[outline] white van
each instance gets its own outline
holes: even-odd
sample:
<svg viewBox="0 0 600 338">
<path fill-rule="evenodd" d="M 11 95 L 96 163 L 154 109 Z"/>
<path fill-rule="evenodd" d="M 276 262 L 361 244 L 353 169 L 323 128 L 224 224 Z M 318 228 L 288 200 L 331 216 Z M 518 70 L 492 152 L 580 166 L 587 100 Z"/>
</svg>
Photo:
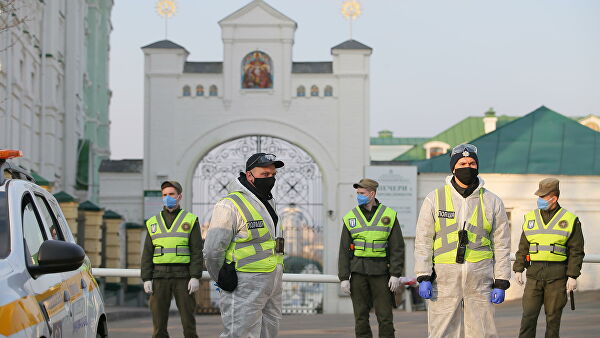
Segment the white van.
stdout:
<svg viewBox="0 0 600 338">
<path fill-rule="evenodd" d="M 77 245 L 58 203 L 52 194 L 35 184 L 34 180 L 17 167 L 9 163 L 8 158 L 22 156 L 19 151 L 0 150 L 0 336 L 17 337 L 106 337 L 108 333 L 103 301 L 96 281 L 92 275 L 90 261 L 81 247 Z"/>
</svg>

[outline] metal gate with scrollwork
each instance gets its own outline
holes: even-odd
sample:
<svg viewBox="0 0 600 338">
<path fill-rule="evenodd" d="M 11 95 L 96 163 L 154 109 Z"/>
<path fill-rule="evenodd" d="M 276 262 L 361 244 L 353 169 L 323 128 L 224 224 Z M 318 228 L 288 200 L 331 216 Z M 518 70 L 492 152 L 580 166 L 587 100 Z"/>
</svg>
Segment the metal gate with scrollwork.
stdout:
<svg viewBox="0 0 600 338">
<path fill-rule="evenodd" d="M 192 184 L 192 211 L 200 217 L 203 236 L 205 236 L 214 204 L 227 194 L 227 185 L 244 171 L 247 157 L 257 152 L 272 153 L 285 163 L 285 167 L 279 168 L 273 193 L 280 219 L 279 224 L 283 227 L 286 244 L 285 272 L 294 273 L 323 273 L 323 226 L 325 222 L 323 203 L 322 178 L 320 170 L 313 158 L 301 148 L 282 139 L 258 135 L 243 137 L 226 142 L 214 148 L 200 160 L 194 174 Z M 314 313 L 322 310 L 323 286 L 317 283 L 284 283 L 283 300 L 284 312 L 293 313 Z M 199 312 L 208 312 L 218 306 L 218 296 L 212 287 L 206 294 L 210 294 L 210 299 L 199 299 Z"/>
</svg>

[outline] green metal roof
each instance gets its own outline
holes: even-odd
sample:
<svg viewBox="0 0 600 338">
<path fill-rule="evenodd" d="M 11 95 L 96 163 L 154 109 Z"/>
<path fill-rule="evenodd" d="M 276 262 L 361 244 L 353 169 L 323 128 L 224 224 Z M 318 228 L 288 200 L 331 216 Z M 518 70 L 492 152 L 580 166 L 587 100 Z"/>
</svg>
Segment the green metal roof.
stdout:
<svg viewBox="0 0 600 338">
<path fill-rule="evenodd" d="M 63 191 L 59 191 L 61 192 L 56 193 L 53 195 L 59 203 L 62 202 L 72 202 L 76 201 L 76 198 L 73 196 Z"/>
<path fill-rule="evenodd" d="M 456 124 L 433 137 L 424 140 L 418 144 L 413 148 L 397 157 L 392 161 L 409 161 L 426 160 L 426 153 L 423 147 L 424 144 L 432 141 L 440 141 L 448 144 L 453 147 L 459 144 L 467 142 L 485 134 L 483 117 L 473 116 L 464 119 Z M 516 117 L 503 115 L 497 117 L 496 128 L 499 128 L 516 119 L 519 117 Z"/>
<path fill-rule="evenodd" d="M 422 160 L 426 158 L 426 154 L 425 149 L 421 146 L 424 144 L 431 141 L 441 141 L 450 144 L 451 146 L 466 142 L 484 134 L 484 126 L 482 117 L 468 117 L 437 135 L 417 145 L 413 148 L 394 159 L 394 161 L 407 161 Z"/>
<path fill-rule="evenodd" d="M 111 210 L 107 210 L 103 215 L 103 218 L 106 219 L 122 219 L 123 217 L 119 214 Z"/>
<path fill-rule="evenodd" d="M 84 202 L 80 203 L 78 209 L 88 211 L 101 211 L 102 209 L 91 201 L 88 200 Z"/>
<path fill-rule="evenodd" d="M 52 182 L 51 182 L 34 171 L 31 171 L 31 175 L 34 179 L 37 184 L 41 186 L 51 186 L 52 184 Z"/>
<path fill-rule="evenodd" d="M 140 224 L 132 222 L 126 222 L 125 225 L 126 229 L 139 229 L 144 228 L 144 226 Z"/>
<path fill-rule="evenodd" d="M 406 137 L 370 137 L 370 145 L 416 145 L 425 142 L 429 138 L 422 138 L 416 137 L 412 138 Z"/>
<path fill-rule="evenodd" d="M 496 129 L 497 129 L 503 126 L 508 123 L 520 118 L 521 117 L 513 116 L 509 116 L 503 115 L 497 117 L 498 119 L 496 123 Z"/>
<path fill-rule="evenodd" d="M 600 133 L 580 124 L 574 120 L 542 106 L 534 111 L 503 126 L 490 133 L 477 138 L 470 142 L 478 147 L 478 154 L 481 173 L 531 174 L 574 175 L 600 175 Z M 449 172 L 449 159 L 447 154 L 416 163 L 419 167 L 419 172 Z"/>
</svg>

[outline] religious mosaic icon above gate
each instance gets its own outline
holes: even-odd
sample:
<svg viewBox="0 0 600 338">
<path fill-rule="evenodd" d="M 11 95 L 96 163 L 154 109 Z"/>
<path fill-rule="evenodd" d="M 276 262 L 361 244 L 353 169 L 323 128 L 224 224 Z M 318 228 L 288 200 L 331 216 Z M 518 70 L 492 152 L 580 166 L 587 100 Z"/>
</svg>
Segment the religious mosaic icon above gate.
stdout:
<svg viewBox="0 0 600 338">
<path fill-rule="evenodd" d="M 242 61 L 242 88 L 247 89 L 253 88 L 264 89 L 268 89 L 273 87 L 272 66 L 271 58 L 265 53 L 257 50 L 252 52 L 251 52 L 244 57 Z"/>
</svg>

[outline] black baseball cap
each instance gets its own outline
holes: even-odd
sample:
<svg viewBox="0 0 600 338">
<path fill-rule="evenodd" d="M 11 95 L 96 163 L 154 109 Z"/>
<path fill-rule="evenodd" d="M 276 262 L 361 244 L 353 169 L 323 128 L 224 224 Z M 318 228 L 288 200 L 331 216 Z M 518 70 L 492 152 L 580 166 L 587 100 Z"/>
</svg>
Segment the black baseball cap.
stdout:
<svg viewBox="0 0 600 338">
<path fill-rule="evenodd" d="M 282 161 L 276 160 L 276 156 L 274 154 L 260 153 L 255 153 L 249 157 L 246 163 L 246 172 L 256 167 L 265 167 L 272 164 L 277 168 L 280 168 L 284 166 L 284 164 Z"/>
</svg>

